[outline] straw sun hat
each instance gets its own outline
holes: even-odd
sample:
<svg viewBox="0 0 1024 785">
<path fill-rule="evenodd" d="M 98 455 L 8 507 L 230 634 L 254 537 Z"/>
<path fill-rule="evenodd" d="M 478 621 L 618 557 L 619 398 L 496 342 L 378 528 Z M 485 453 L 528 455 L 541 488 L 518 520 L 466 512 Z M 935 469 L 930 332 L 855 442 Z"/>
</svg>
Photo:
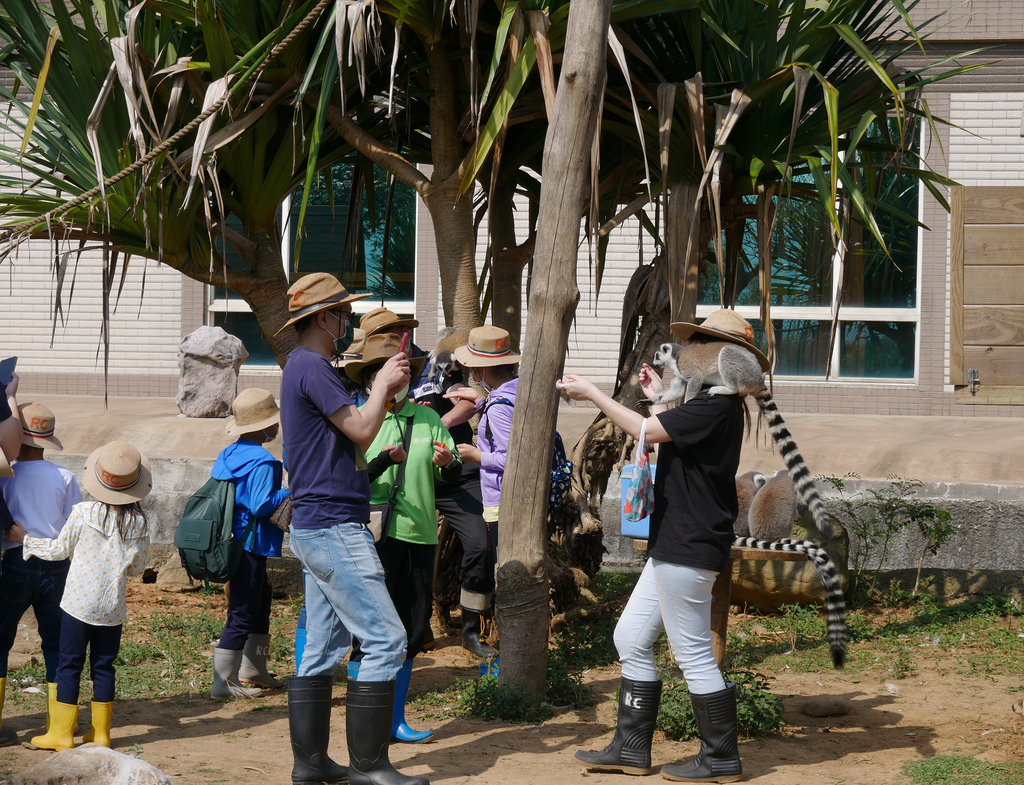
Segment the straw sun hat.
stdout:
<svg viewBox="0 0 1024 785">
<path fill-rule="evenodd" d="M 363 314 L 360 319 L 359 326 L 365 333 L 367 337 L 371 336 L 388 329 L 397 328 L 403 328 L 410 329 L 419 326 L 419 321 L 413 318 L 402 319 L 396 313 L 385 307 L 378 307 Z"/>
<path fill-rule="evenodd" d="M 63 448 L 62 444 L 54 434 L 55 430 L 55 418 L 53 412 L 44 405 L 37 403 L 28 403 L 18 406 L 23 431 L 22 444 L 28 446 L 61 451 Z"/>
<path fill-rule="evenodd" d="M 769 372 L 770 363 L 766 356 L 753 345 L 754 335 L 752 325 L 731 309 L 721 309 L 711 313 L 700 325 L 682 322 L 671 324 L 671 329 L 681 341 L 687 340 L 695 333 L 707 335 L 720 340 L 737 344 L 751 351 L 757 358 L 763 372 Z"/>
<path fill-rule="evenodd" d="M 287 290 L 288 300 L 289 319 L 277 334 L 305 317 L 338 305 L 368 298 L 371 294 L 350 294 L 335 276 L 325 273 L 312 273 L 299 279 Z"/>
<path fill-rule="evenodd" d="M 228 435 L 237 436 L 262 430 L 272 425 L 280 423 L 280 415 L 279 408 L 273 396 L 269 391 L 259 388 L 251 388 L 242 391 L 234 400 L 232 404 L 232 412 L 233 416 L 228 422 L 225 429 Z"/>
<path fill-rule="evenodd" d="M 362 359 L 345 363 L 344 370 L 350 379 L 361 384 L 365 372 L 375 370 L 375 366 L 382 365 L 399 351 L 401 340 L 398 336 L 388 333 L 379 333 L 367 337 L 363 348 Z M 414 380 L 419 374 L 427 358 L 424 356 L 416 358 L 410 358 L 411 375 Z"/>
<path fill-rule="evenodd" d="M 97 500 L 108 504 L 121 505 L 140 501 L 152 490 L 152 478 L 150 462 L 132 445 L 123 441 L 114 441 L 95 450 L 86 461 L 82 482 L 88 492 Z"/>
<path fill-rule="evenodd" d="M 512 353 L 509 333 L 502 328 L 491 326 L 473 328 L 469 333 L 467 344 L 455 349 L 455 357 L 461 365 L 468 368 L 485 367 L 515 364 L 521 360 L 521 355 Z"/>
</svg>

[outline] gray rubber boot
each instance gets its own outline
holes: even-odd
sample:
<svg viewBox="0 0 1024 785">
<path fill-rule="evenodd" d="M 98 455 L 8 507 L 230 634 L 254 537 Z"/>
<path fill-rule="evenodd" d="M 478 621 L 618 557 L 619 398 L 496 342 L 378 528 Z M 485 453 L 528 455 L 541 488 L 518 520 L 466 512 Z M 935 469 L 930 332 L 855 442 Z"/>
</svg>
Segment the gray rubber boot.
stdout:
<svg viewBox="0 0 1024 785">
<path fill-rule="evenodd" d="M 262 690 L 258 688 L 242 687 L 239 682 L 239 671 L 242 655 L 242 650 L 230 650 L 215 647 L 213 661 L 214 680 L 210 694 L 211 698 L 252 698 L 262 694 Z"/>
<path fill-rule="evenodd" d="M 661 773 L 664 778 L 673 781 L 723 783 L 736 782 L 742 778 L 742 767 L 738 752 L 737 709 L 735 685 L 730 685 L 718 692 L 702 695 L 691 695 L 691 701 L 702 744 L 697 755 L 688 761 L 669 764 L 662 767 Z"/>
<path fill-rule="evenodd" d="M 578 751 L 575 755 L 576 760 L 591 769 L 601 771 L 616 771 L 633 775 L 645 775 L 650 773 L 652 740 L 655 729 L 662 688 L 662 681 L 638 682 L 622 677 L 620 686 L 617 724 L 615 734 L 610 744 L 600 751 Z"/>
<path fill-rule="evenodd" d="M 238 678 L 241 683 L 267 688 L 279 688 L 285 685 L 269 672 L 266 667 L 271 639 L 270 634 L 250 634 L 247 639 L 242 654 L 241 663 L 239 667 Z"/>
</svg>

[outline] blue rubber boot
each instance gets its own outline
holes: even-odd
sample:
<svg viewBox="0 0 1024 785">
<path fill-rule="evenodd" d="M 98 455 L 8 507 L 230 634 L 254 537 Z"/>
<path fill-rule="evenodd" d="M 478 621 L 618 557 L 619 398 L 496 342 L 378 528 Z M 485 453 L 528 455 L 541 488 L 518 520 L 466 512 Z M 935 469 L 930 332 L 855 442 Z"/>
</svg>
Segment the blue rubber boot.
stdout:
<svg viewBox="0 0 1024 785">
<path fill-rule="evenodd" d="M 411 678 L 413 659 L 406 659 L 396 678 L 392 728 L 391 735 L 392 741 L 408 743 L 424 743 L 433 737 L 433 731 L 414 731 L 407 725 L 405 717 L 405 706 Z"/>
<path fill-rule="evenodd" d="M 349 660 L 347 663 L 347 672 L 348 680 L 353 681 L 358 680 L 358 676 L 360 668 L 361 661 L 355 661 Z"/>
<path fill-rule="evenodd" d="M 296 673 L 298 672 L 304 651 L 306 640 L 306 632 L 305 628 L 296 629 L 295 636 L 295 641 L 294 645 L 295 649 L 295 663 Z"/>
<path fill-rule="evenodd" d="M 296 627 L 294 647 L 295 649 L 295 663 L 296 673 L 298 673 L 305 647 L 307 631 L 306 630 L 306 621 L 307 615 L 304 603 L 298 615 Z"/>
</svg>

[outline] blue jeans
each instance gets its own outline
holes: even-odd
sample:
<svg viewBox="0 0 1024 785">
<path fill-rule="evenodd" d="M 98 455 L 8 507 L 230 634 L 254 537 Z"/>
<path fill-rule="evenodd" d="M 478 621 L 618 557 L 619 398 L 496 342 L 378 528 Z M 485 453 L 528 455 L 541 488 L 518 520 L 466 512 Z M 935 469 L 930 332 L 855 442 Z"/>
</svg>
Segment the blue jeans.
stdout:
<svg viewBox="0 0 1024 785">
<path fill-rule="evenodd" d="M 47 682 L 55 683 L 60 645 L 61 613 L 60 605 L 70 564 L 69 559 L 53 562 L 31 557 L 27 561 L 23 558 L 21 546 L 4 551 L 3 558 L 4 569 L 0 582 L 0 678 L 6 677 L 9 653 L 15 642 L 20 620 L 29 607 L 33 608 L 41 641 Z"/>
<path fill-rule="evenodd" d="M 360 671 L 360 681 L 381 682 L 395 680 L 405 658 L 406 634 L 386 586 L 384 572 L 369 530 L 357 522 L 343 522 L 326 529 L 291 529 L 291 548 L 305 568 L 305 596 L 307 638 L 298 676 L 332 675 L 347 651 L 353 634 L 359 639 L 364 654 Z"/>
</svg>

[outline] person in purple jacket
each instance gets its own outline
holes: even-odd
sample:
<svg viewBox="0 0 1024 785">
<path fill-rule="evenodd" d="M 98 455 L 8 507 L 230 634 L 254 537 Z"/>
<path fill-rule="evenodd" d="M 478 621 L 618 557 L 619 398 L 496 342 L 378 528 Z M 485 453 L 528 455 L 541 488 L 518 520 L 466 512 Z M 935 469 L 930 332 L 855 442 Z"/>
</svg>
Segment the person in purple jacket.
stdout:
<svg viewBox="0 0 1024 785">
<path fill-rule="evenodd" d="M 220 453 L 211 472 L 213 479 L 234 481 L 235 501 L 232 531 L 234 538 L 243 541 L 243 554 L 238 568 L 231 578 L 226 622 L 213 658 L 214 681 L 210 695 L 214 698 L 253 697 L 262 693 L 261 687 L 273 688 L 283 686 L 267 670 L 272 588 L 267 572 L 267 557 L 281 555 L 284 532 L 270 522 L 269 516 L 290 494 L 282 486 L 283 466 L 263 445 L 277 438 L 280 425 L 280 412 L 272 394 L 265 389 L 251 388 L 239 393 L 232 405 L 233 419 L 229 420 L 226 433 L 239 438 Z M 258 686 L 242 686 L 242 682 Z"/>
<path fill-rule="evenodd" d="M 518 383 L 517 368 L 521 355 L 512 353 L 509 332 L 491 325 L 470 330 L 466 346 L 456 348 L 455 355 L 460 364 L 471 371 L 473 381 L 489 394 L 485 398 L 470 387 L 451 389 L 445 397 L 453 399 L 473 400 L 483 412 L 478 427 L 476 444 L 456 444 L 462 463 L 479 463 L 483 516 L 488 528 L 488 539 L 496 552 L 498 537 L 499 503 Z M 474 634 L 479 640 L 483 630 L 482 610 L 461 606 L 464 639 Z"/>
</svg>

